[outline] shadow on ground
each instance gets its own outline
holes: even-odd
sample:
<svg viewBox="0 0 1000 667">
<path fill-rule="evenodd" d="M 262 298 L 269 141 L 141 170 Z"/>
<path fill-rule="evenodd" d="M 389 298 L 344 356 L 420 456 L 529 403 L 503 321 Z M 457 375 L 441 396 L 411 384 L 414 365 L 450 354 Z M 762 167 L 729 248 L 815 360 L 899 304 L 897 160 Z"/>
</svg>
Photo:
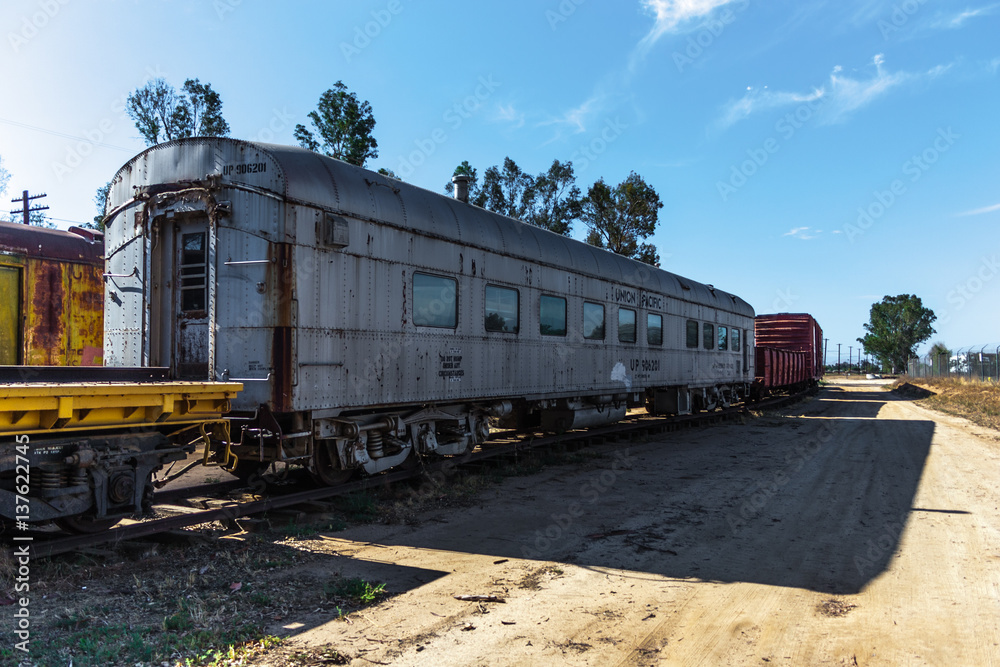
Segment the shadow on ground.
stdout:
<svg viewBox="0 0 1000 667">
<path fill-rule="evenodd" d="M 500 498 L 477 508 L 459 510 L 445 522 L 398 530 L 381 541 L 385 544 L 484 555 L 494 558 L 527 558 L 595 568 L 615 568 L 670 577 L 795 587 L 833 594 L 854 594 L 887 568 L 907 521 L 934 432 L 934 422 L 875 419 L 887 402 L 903 399 L 886 392 L 845 392 L 833 386 L 784 416 L 765 416 L 743 425 L 717 426 L 670 434 L 652 442 L 632 445 L 625 456 L 611 454 L 592 470 L 550 469 L 531 477 L 507 480 Z"/>
</svg>

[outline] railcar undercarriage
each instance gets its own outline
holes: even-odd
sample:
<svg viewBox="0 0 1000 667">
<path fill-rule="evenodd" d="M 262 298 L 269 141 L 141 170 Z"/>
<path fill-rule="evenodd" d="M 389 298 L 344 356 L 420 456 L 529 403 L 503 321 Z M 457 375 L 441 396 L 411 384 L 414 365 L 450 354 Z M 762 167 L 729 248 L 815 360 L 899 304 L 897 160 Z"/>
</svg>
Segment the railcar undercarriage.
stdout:
<svg viewBox="0 0 1000 667">
<path fill-rule="evenodd" d="M 274 463 L 304 466 L 318 483 L 329 485 L 342 483 L 358 472 L 370 475 L 409 464 L 422 457 L 462 456 L 487 440 L 492 427 L 559 433 L 613 423 L 624 419 L 629 407 L 644 407 L 652 414 L 687 414 L 727 407 L 747 396 L 748 386 L 742 383 L 696 388 L 671 388 L 573 398 L 501 401 L 425 406 L 357 414 L 345 413 L 329 417 L 303 412 L 289 415 L 273 415 L 264 405 L 253 415 L 231 416 L 233 439 L 206 453 L 206 460 L 211 456 L 226 469 L 244 479 L 253 481 Z"/>
</svg>

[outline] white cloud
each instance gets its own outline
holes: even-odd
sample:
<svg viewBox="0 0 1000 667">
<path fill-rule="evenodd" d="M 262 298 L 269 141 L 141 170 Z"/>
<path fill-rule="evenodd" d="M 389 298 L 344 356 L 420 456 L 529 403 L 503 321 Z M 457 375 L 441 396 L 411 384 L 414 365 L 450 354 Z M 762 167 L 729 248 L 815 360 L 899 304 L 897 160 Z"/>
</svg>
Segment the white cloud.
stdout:
<svg viewBox="0 0 1000 667">
<path fill-rule="evenodd" d="M 960 217 L 978 215 L 992 212 L 996 211 L 1000 211 L 1000 204 L 993 204 L 995 205 L 988 206 L 981 208 L 968 211 L 957 214 Z"/>
<path fill-rule="evenodd" d="M 605 96 L 601 93 L 596 93 L 575 108 L 569 110 L 563 117 L 562 122 L 573 128 L 579 133 L 585 132 L 587 121 L 592 114 L 601 107 Z"/>
<path fill-rule="evenodd" d="M 790 236 L 802 240 L 808 240 L 817 238 L 822 232 L 822 230 L 814 230 L 810 227 L 806 226 L 807 227 L 796 227 L 782 235 L 785 236 Z"/>
<path fill-rule="evenodd" d="M 502 104 L 497 104 L 496 111 L 493 118 L 498 121 L 511 123 L 514 129 L 522 128 L 525 124 L 525 114 L 516 110 L 513 104 L 506 105 Z"/>
<path fill-rule="evenodd" d="M 938 66 L 924 73 L 888 72 L 883 68 L 885 59 L 883 54 L 878 54 L 871 60 L 875 72 L 866 77 L 853 78 L 843 73 L 842 66 L 835 66 L 826 84 L 809 92 L 790 92 L 762 90 L 751 87 L 742 98 L 727 102 L 717 123 L 723 130 L 755 113 L 769 109 L 807 103 L 816 111 L 821 123 L 831 124 L 843 121 L 851 113 L 906 82 L 923 78 L 932 79 L 948 71 L 950 66 Z"/>
<path fill-rule="evenodd" d="M 640 0 L 643 9 L 654 16 L 654 25 L 638 44 L 632 56 L 631 63 L 633 67 L 661 37 L 669 33 L 678 33 L 691 28 L 696 20 L 703 19 L 720 7 L 732 4 L 737 4 L 745 7 L 750 0 Z"/>
<path fill-rule="evenodd" d="M 785 92 L 771 92 L 767 88 L 759 89 L 749 87 L 747 92 L 741 99 L 732 101 L 727 105 L 719 123 L 724 129 L 757 112 L 773 108 L 816 101 L 824 96 L 823 89 L 817 89 L 810 93 L 805 94 Z"/>
<path fill-rule="evenodd" d="M 566 133 L 577 134 L 586 132 L 589 121 L 605 106 L 606 96 L 603 92 L 597 92 L 578 106 L 568 110 L 561 115 L 538 123 L 539 127 L 551 126 L 555 128 L 555 134 L 544 145 L 562 138 Z"/>
<path fill-rule="evenodd" d="M 991 14 L 1000 6 L 1000 4 L 993 4 L 988 6 L 972 9 L 967 9 L 953 16 L 945 18 L 938 18 L 931 26 L 932 28 L 953 29 L 960 28 L 964 23 L 970 19 Z"/>
</svg>

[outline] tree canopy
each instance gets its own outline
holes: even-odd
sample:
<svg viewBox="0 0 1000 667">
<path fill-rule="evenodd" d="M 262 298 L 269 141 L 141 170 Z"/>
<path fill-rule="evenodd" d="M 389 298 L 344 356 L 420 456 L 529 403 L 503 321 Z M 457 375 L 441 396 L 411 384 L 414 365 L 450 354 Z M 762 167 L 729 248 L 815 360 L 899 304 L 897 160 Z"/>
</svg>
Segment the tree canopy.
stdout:
<svg viewBox="0 0 1000 667">
<path fill-rule="evenodd" d="M 481 194 L 481 190 L 479 186 L 478 172 L 466 159 L 462 163 L 457 166 L 453 172 L 453 176 L 461 175 L 465 175 L 469 177 L 468 185 L 469 197 L 469 202 L 480 207 L 485 207 L 485 199 Z M 444 193 L 448 195 L 452 195 L 454 190 L 454 183 L 450 180 L 444 187 Z"/>
<path fill-rule="evenodd" d="M 3 167 L 2 161 L 2 157 L 0 157 L 0 196 L 2 196 L 6 191 L 10 176 L 9 172 Z"/>
<path fill-rule="evenodd" d="M 147 145 L 152 146 L 164 141 L 193 136 L 228 136 L 230 129 L 222 114 L 222 102 L 218 93 L 211 88 L 210 84 L 201 84 L 199 79 L 186 79 L 181 94 L 162 78 L 157 78 L 130 94 L 126 103 L 126 109 Z"/>
<path fill-rule="evenodd" d="M 505 157 L 503 167 L 491 166 L 484 173 L 481 189 L 481 196 L 487 209 L 518 220 L 527 221 L 527 215 L 530 210 L 534 193 L 534 178 L 526 173 L 509 157 Z"/>
<path fill-rule="evenodd" d="M 82 226 L 104 232 L 104 221 L 107 201 L 110 191 L 111 183 L 110 181 L 104 185 L 97 188 L 94 199 L 97 213 L 94 217 L 92 222 L 86 223 Z"/>
<path fill-rule="evenodd" d="M 881 302 L 872 305 L 869 322 L 864 324 L 865 336 L 857 339 L 862 345 L 866 353 L 876 356 L 885 365 L 891 367 L 893 372 L 901 372 L 905 370 L 909 359 L 916 356 L 916 347 L 934 334 L 936 330 L 930 325 L 937 319 L 933 311 L 923 306 L 920 297 L 904 294 L 896 296 L 885 296 Z"/>
<path fill-rule="evenodd" d="M 928 354 L 933 358 L 936 358 L 942 355 L 946 355 L 950 358 L 952 354 L 951 350 L 946 345 L 943 341 L 937 341 L 932 346 Z"/>
<path fill-rule="evenodd" d="M 368 158 L 378 158 L 377 142 L 372 134 L 376 123 L 369 102 L 360 101 L 355 93 L 349 91 L 341 81 L 337 81 L 334 87 L 324 92 L 321 96 L 316 110 L 309 113 L 315 133 L 301 124 L 296 125 L 294 136 L 302 147 L 363 167 Z"/>
<path fill-rule="evenodd" d="M 632 172 L 623 182 L 614 187 L 608 186 L 602 178 L 591 187 L 582 202 L 582 218 L 589 228 L 586 243 L 659 267 L 659 258 L 655 245 L 640 242 L 652 235 L 658 222 L 658 211 L 662 206 L 659 196 L 638 174 Z"/>
<path fill-rule="evenodd" d="M 579 218 L 582 206 L 581 191 L 576 185 L 572 161 L 562 162 L 555 159 L 549 169 L 534 179 L 533 194 L 527 221 L 530 223 L 558 234 L 567 235 L 571 232 L 573 221 Z"/>
<path fill-rule="evenodd" d="M 453 175 L 465 174 L 469 176 L 469 202 L 481 207 L 563 235 L 569 235 L 573 221 L 580 217 L 581 190 L 576 186 L 572 163 L 555 160 L 546 172 L 533 176 L 525 172 L 511 158 L 506 157 L 502 166 L 493 166 L 487 169 L 480 184 L 477 170 L 466 161 L 457 166 Z M 449 182 L 445 187 L 444 192 L 451 194 L 453 185 Z"/>
</svg>

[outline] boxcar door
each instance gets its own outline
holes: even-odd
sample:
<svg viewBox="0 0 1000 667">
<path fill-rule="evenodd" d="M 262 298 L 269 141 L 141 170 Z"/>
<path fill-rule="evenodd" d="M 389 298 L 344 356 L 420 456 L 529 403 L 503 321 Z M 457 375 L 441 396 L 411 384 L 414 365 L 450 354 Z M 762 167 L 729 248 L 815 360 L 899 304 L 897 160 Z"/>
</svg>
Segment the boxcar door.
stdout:
<svg viewBox="0 0 1000 667">
<path fill-rule="evenodd" d="M 0 266 L 0 365 L 16 365 L 21 363 L 21 346 L 20 333 L 22 317 L 21 300 L 21 272 L 18 267 Z"/>
<path fill-rule="evenodd" d="M 174 286 L 175 329 L 173 339 L 176 343 L 174 347 L 175 376 L 179 379 L 209 379 L 210 339 L 209 333 L 210 321 L 210 240 L 208 222 L 201 218 L 179 224 L 176 229 L 176 270 Z"/>
</svg>

